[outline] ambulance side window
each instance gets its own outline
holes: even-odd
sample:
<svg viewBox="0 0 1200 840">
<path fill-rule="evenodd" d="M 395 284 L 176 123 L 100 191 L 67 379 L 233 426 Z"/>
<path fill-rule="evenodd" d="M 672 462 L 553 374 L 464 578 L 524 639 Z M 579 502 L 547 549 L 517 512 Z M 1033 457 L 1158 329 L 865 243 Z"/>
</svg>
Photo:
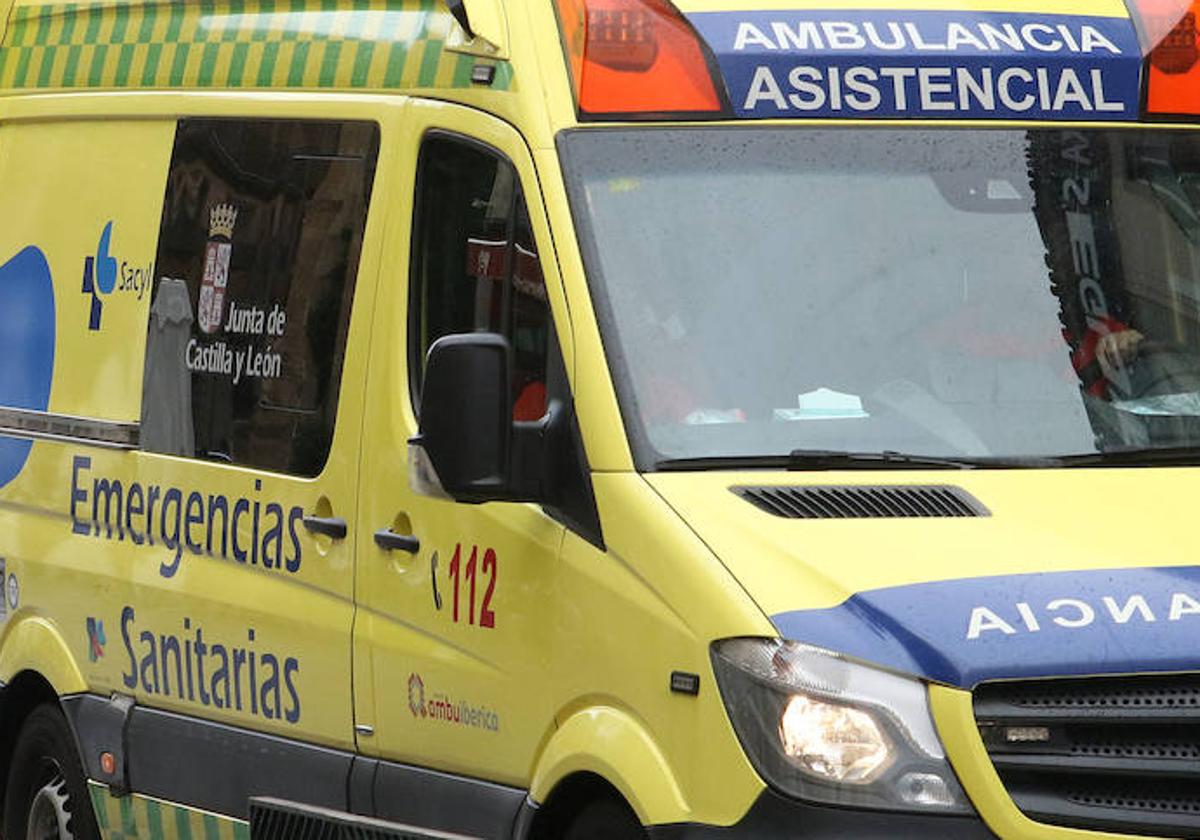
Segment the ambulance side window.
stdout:
<svg viewBox="0 0 1200 840">
<path fill-rule="evenodd" d="M 427 351 L 436 338 L 455 333 L 490 330 L 508 337 L 513 353 L 513 413 L 516 420 L 535 420 L 545 414 L 547 355 L 551 321 L 539 258 L 519 180 L 513 166 L 496 153 L 472 142 L 434 133 L 425 139 L 419 157 L 411 277 L 410 368 L 413 372 L 412 390 L 417 405 Z"/>
<path fill-rule="evenodd" d="M 143 450 L 248 466 L 313 477 L 323 470 L 332 440 L 352 300 L 379 142 L 377 125 L 365 122 L 225 119 L 190 119 L 179 122 L 172 156 L 160 230 L 146 355 L 140 437 Z"/>
</svg>

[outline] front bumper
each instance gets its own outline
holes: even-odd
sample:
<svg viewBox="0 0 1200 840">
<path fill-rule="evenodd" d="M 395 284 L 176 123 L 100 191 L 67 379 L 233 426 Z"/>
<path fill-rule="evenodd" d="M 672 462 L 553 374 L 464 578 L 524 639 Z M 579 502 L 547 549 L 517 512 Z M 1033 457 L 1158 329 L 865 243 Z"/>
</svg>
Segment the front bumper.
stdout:
<svg viewBox="0 0 1200 840">
<path fill-rule="evenodd" d="M 856 840 L 915 838 L 922 840 L 1077 840 L 1118 840 L 1137 836 L 1057 826 L 1035 821 L 1019 811 L 996 772 L 976 725 L 971 692 L 934 684 L 930 690 L 931 711 L 951 763 L 977 814 L 969 816 L 948 816 L 885 812 L 831 807 L 792 800 L 766 788 L 743 817 L 731 826 L 714 826 L 686 823 L 652 826 L 647 831 L 654 840 L 695 840 L 743 838 L 761 840 L 849 838 Z"/>
<path fill-rule="evenodd" d="M 832 840 L 836 838 L 852 838 L 856 840 L 897 840 L 901 838 L 918 838 L 922 840 L 997 840 L 995 836 L 978 817 L 920 815 L 837 808 L 810 804 L 788 799 L 768 789 L 762 793 L 744 817 L 734 825 L 723 827 L 683 824 L 653 826 L 648 829 L 649 836 L 655 840 L 728 840 L 736 838 L 751 840 Z"/>
</svg>

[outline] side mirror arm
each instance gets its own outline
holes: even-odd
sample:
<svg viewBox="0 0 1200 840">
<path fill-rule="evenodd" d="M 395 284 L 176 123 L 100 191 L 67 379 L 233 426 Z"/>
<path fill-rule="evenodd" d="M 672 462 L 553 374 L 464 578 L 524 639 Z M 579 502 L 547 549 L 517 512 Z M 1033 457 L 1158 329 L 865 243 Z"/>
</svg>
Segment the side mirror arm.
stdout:
<svg viewBox="0 0 1200 840">
<path fill-rule="evenodd" d="M 551 506 L 557 502 L 554 477 L 556 473 L 556 461 L 569 426 L 570 407 L 560 399 L 550 399 L 546 414 L 536 421 L 513 422 L 510 451 L 509 490 L 512 501 L 538 502 Z"/>
</svg>

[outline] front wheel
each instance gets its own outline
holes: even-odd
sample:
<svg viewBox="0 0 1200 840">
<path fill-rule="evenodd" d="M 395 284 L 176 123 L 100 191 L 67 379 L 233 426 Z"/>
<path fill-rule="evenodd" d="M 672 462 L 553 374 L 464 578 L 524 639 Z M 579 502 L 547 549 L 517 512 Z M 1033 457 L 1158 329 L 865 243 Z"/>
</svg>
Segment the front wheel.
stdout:
<svg viewBox="0 0 1200 840">
<path fill-rule="evenodd" d="M 6 840 L 98 840 L 99 834 L 88 796 L 85 778 L 66 719 L 58 708 L 44 704 L 31 712 L 22 726 L 13 752 L 4 804 L 3 835 Z"/>
<path fill-rule="evenodd" d="M 613 798 L 601 798 L 591 802 L 583 808 L 564 833 L 563 840 L 646 840 L 646 834 L 634 813 L 624 803 Z"/>
</svg>

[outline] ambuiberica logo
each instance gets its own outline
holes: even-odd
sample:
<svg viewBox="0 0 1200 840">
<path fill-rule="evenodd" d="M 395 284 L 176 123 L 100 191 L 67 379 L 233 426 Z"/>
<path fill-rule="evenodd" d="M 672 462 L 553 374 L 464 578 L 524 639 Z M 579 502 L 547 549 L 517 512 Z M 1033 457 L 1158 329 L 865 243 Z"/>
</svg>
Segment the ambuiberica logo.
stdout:
<svg viewBox="0 0 1200 840">
<path fill-rule="evenodd" d="M 424 678 L 416 672 L 410 674 L 408 681 L 408 705 L 413 717 L 417 719 L 475 728 L 496 732 L 500 731 L 500 716 L 496 711 L 485 705 L 475 705 L 465 700 L 453 699 L 442 691 L 428 690 Z"/>
<path fill-rule="evenodd" d="M 101 230 L 94 254 L 85 257 L 83 269 L 82 293 L 91 296 L 88 326 L 89 331 L 98 331 L 101 327 L 105 301 L 114 293 L 133 293 L 139 301 L 147 293 L 153 274 L 153 262 L 141 267 L 111 255 L 113 248 L 114 222 L 110 219 Z"/>
<path fill-rule="evenodd" d="M 426 717 L 424 685 L 423 680 L 419 674 L 414 673 L 409 676 L 408 684 L 409 706 L 410 710 L 415 717 Z"/>
</svg>

